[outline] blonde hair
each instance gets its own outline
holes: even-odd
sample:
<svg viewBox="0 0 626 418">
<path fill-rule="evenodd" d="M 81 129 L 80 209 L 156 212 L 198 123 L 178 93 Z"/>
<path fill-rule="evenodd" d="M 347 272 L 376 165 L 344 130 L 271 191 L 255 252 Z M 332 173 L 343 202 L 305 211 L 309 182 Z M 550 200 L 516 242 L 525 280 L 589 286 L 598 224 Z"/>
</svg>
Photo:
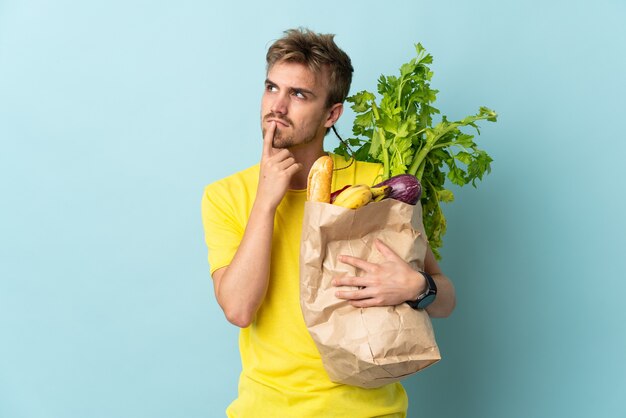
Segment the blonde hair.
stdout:
<svg viewBox="0 0 626 418">
<path fill-rule="evenodd" d="M 319 34 L 305 28 L 286 30 L 284 36 L 273 43 L 266 53 L 267 71 L 271 69 L 273 65 L 279 62 L 293 62 L 306 65 L 313 73 L 320 74 L 326 68 L 329 72 L 329 88 L 326 106 L 329 107 L 336 103 L 343 103 L 348 96 L 352 79 L 353 68 L 349 56 L 337 46 L 334 40 L 334 34 Z"/>
</svg>

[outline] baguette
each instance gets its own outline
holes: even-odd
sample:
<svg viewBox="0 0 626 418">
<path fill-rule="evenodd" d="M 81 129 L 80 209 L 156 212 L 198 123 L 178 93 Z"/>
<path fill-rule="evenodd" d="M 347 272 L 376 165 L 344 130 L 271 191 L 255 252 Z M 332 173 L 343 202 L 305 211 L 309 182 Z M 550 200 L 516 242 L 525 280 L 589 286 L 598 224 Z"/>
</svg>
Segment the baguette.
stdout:
<svg viewBox="0 0 626 418">
<path fill-rule="evenodd" d="M 312 166 L 308 176 L 307 189 L 307 200 L 310 201 L 330 203 L 331 186 L 333 167 L 333 159 L 329 156 L 325 155 L 317 159 Z"/>
</svg>

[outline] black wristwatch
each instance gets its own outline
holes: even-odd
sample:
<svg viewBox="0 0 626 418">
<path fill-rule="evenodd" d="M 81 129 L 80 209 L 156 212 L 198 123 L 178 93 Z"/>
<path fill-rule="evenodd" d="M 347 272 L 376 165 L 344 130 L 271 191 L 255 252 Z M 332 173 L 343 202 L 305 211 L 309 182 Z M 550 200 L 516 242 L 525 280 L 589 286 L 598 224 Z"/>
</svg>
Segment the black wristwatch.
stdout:
<svg viewBox="0 0 626 418">
<path fill-rule="evenodd" d="M 436 297 L 437 292 L 437 288 L 435 283 L 432 277 L 428 274 L 422 271 L 419 272 L 425 277 L 426 281 L 426 288 L 424 292 L 418 296 L 416 300 L 411 300 L 405 302 L 414 309 L 424 309 L 434 301 Z"/>
</svg>

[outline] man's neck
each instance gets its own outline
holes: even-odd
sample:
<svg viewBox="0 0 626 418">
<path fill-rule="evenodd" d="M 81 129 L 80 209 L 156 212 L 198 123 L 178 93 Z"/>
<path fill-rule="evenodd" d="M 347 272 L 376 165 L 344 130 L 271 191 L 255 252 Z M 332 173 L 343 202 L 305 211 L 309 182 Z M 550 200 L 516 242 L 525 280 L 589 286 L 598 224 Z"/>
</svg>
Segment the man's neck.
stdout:
<svg viewBox="0 0 626 418">
<path fill-rule="evenodd" d="M 302 170 L 298 171 L 291 179 L 289 188 L 293 190 L 302 190 L 307 188 L 308 175 L 311 168 L 315 161 L 320 157 L 326 154 L 321 146 L 313 150 L 292 150 L 292 151 L 297 162 L 301 163 L 303 166 Z"/>
</svg>

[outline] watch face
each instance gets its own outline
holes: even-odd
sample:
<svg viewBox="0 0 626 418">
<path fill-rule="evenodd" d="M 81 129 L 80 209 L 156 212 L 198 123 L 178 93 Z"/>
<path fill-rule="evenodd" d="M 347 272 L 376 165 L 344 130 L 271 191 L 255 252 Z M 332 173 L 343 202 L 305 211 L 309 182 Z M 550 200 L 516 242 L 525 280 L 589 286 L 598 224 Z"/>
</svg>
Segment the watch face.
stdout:
<svg viewBox="0 0 626 418">
<path fill-rule="evenodd" d="M 430 305 L 435 299 L 436 294 L 429 294 L 426 296 L 418 302 L 418 305 L 419 309 L 423 309 Z"/>
</svg>

